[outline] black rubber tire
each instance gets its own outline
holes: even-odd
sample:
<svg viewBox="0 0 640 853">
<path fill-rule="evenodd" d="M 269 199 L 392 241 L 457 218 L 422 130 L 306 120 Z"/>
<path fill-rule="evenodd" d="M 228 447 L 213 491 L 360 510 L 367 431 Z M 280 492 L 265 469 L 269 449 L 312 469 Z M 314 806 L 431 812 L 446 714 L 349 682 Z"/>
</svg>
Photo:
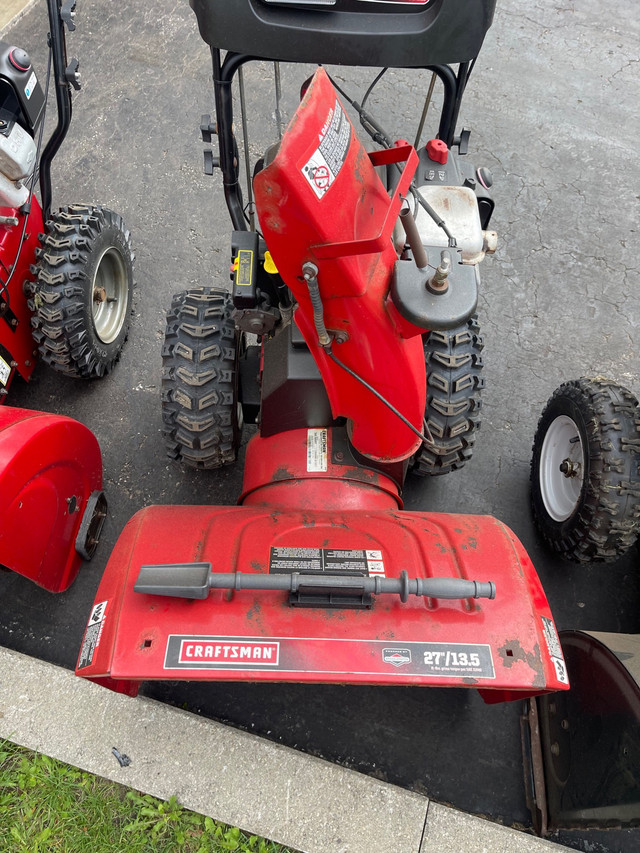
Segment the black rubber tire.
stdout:
<svg viewBox="0 0 640 853">
<path fill-rule="evenodd" d="M 175 295 L 167 319 L 163 350 L 162 393 L 163 434 L 168 456 L 195 469 L 215 469 L 234 462 L 241 442 L 242 420 L 239 405 L 239 374 L 238 365 L 243 339 L 232 318 L 233 303 L 230 293 L 213 288 L 199 287 Z"/>
<path fill-rule="evenodd" d="M 101 377 L 110 371 L 119 358 L 128 335 L 131 320 L 133 296 L 133 255 L 129 233 L 119 215 L 104 207 L 74 204 L 52 214 L 46 225 L 46 233 L 40 236 L 41 248 L 36 251 L 37 261 L 32 270 L 36 277 L 29 305 L 33 313 L 32 332 L 42 360 L 58 371 L 74 377 Z"/>
<path fill-rule="evenodd" d="M 427 394 L 425 419 L 433 440 L 433 444 L 423 445 L 414 458 L 411 471 L 418 476 L 441 475 L 463 467 L 471 457 L 476 433 L 480 426 L 481 390 L 484 384 L 482 373 L 483 363 L 481 353 L 484 346 L 475 314 L 464 324 L 449 331 L 431 331 L 424 336 L 424 351 L 427 375 Z"/>
<path fill-rule="evenodd" d="M 582 378 L 561 385 L 550 398 L 539 421 L 534 439 L 531 472 L 531 496 L 534 519 L 543 538 L 550 548 L 568 560 L 581 563 L 592 562 L 612 562 L 624 554 L 635 542 L 640 528 L 640 411 L 636 397 L 617 383 L 601 378 Z M 548 491 L 541 478 L 548 478 L 546 458 L 550 460 L 552 450 L 542 449 L 551 426 L 562 416 L 571 419 L 577 430 L 583 467 L 582 480 L 575 502 L 575 508 L 565 520 L 556 520 Z M 555 510 L 558 519 L 565 514 Z"/>
</svg>

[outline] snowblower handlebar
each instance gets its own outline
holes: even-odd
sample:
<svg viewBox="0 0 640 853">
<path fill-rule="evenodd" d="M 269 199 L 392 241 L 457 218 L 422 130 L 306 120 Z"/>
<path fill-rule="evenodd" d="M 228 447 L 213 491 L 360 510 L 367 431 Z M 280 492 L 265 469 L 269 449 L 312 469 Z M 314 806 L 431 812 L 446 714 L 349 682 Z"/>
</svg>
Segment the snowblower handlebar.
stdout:
<svg viewBox="0 0 640 853">
<path fill-rule="evenodd" d="M 410 578 L 405 570 L 396 578 L 374 577 L 358 575 L 301 574 L 296 572 L 284 574 L 259 574 L 238 572 L 222 573 L 211 572 L 211 563 L 191 563 L 142 566 L 134 588 L 135 592 L 184 598 L 203 599 L 207 597 L 210 589 L 287 591 L 293 595 L 310 594 L 330 594 L 333 598 L 389 594 L 398 594 L 404 603 L 412 595 L 443 599 L 487 598 L 494 599 L 496 592 L 494 583 L 446 577 L 424 578 Z"/>
</svg>

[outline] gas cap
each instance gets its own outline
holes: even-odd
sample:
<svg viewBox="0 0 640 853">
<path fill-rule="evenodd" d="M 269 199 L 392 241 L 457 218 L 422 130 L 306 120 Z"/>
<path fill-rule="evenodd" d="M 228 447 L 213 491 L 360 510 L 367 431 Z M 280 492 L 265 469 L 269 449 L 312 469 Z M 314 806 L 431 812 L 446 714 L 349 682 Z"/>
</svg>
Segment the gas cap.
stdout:
<svg viewBox="0 0 640 853">
<path fill-rule="evenodd" d="M 31 66 L 31 61 L 27 52 L 19 47 L 12 47 L 9 52 L 9 60 L 15 69 L 24 73 L 28 71 Z"/>
</svg>

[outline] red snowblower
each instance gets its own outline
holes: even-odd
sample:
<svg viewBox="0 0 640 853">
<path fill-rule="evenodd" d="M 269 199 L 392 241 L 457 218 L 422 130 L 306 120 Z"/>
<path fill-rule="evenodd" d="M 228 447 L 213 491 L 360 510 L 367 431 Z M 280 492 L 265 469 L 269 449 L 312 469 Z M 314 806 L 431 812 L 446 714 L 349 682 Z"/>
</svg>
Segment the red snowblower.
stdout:
<svg viewBox="0 0 640 853">
<path fill-rule="evenodd" d="M 79 88 L 78 61 L 67 62 L 65 28 L 74 30 L 75 0 L 47 0 L 49 21 L 49 66 L 43 87 L 25 50 L 0 40 L 0 404 L 4 403 L 16 374 L 29 381 L 38 358 L 67 376 L 93 378 L 107 374 L 119 357 L 130 326 L 133 281 L 131 241 L 119 215 L 101 206 L 74 203 L 52 213 L 51 164 L 67 133 L 71 118 L 71 88 Z M 106 502 L 102 490 L 102 461 L 99 446 L 89 429 L 71 418 L 1 406 L 0 419 L 0 567 L 22 574 L 52 592 L 61 592 L 72 583 L 84 559 L 92 558 L 106 515 Z M 42 150 L 49 84 L 54 85 L 58 122 Z M 39 182 L 41 204 L 34 192 Z"/>
<path fill-rule="evenodd" d="M 494 702 L 569 688 L 564 663 L 550 609 L 532 563 L 514 534 L 494 517 L 404 511 L 401 494 L 406 474 L 439 475 L 460 467 L 469 459 L 478 423 L 482 344 L 476 314 L 480 261 L 495 248 L 489 171 L 467 162 L 468 131 L 454 135 L 462 94 L 494 12 L 494 0 L 421 0 L 371 3 L 364 0 L 191 0 L 203 38 L 211 46 L 216 116 L 202 119 L 203 139 L 218 137 L 219 156 L 205 152 L 205 169 L 220 169 L 232 225 L 232 290 L 198 287 L 176 295 L 168 315 L 163 355 L 163 429 L 169 456 L 195 468 L 214 469 L 237 459 L 243 421 L 258 424 L 246 450 L 243 488 L 237 506 L 149 506 L 132 517 L 114 548 L 90 614 L 76 673 L 132 695 L 144 679 L 236 680 L 468 686 Z M 393 139 L 365 106 L 379 74 L 360 103 L 343 92 L 323 66 L 302 84 L 301 101 L 284 133 L 251 169 L 247 154 L 248 204 L 240 187 L 240 156 L 234 133 L 232 85 L 237 79 L 240 104 L 245 107 L 244 65 L 257 59 L 275 60 L 276 116 L 280 113 L 280 62 L 358 65 L 426 69 L 431 80 L 415 144 Z M 424 145 L 420 136 L 436 81 L 442 84 L 442 109 L 436 135 Z M 376 145 L 367 152 L 349 116 L 357 117 Z M 243 149 L 248 151 L 246 114 L 242 113 Z"/>
</svg>

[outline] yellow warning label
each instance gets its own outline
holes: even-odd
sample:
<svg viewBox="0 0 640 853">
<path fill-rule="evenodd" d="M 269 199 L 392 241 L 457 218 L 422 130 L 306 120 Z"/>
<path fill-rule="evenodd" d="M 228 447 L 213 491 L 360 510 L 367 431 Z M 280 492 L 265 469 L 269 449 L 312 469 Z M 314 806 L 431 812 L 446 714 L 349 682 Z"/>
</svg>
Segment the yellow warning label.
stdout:
<svg viewBox="0 0 640 853">
<path fill-rule="evenodd" d="M 237 257 L 235 261 L 234 266 L 236 272 L 235 283 L 238 286 L 246 286 L 250 287 L 252 282 L 252 278 L 253 258 L 254 254 L 253 250 L 244 249 L 240 249 Z"/>
</svg>

